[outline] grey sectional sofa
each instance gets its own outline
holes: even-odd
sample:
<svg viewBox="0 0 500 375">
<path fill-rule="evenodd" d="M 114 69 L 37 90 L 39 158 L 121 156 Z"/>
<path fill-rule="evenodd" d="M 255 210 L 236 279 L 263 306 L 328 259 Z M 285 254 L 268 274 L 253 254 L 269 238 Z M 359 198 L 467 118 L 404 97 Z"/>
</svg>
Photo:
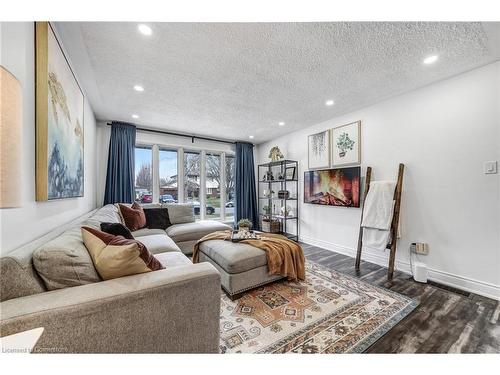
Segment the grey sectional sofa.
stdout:
<svg viewBox="0 0 500 375">
<path fill-rule="evenodd" d="M 213 221 L 195 221 L 191 205 L 167 205 L 173 225 L 166 230 L 142 229 L 132 233 L 166 266 L 163 270 L 103 281 L 99 278 L 81 238 L 80 229 L 83 224 L 99 228 L 101 222 L 121 222 L 118 210 L 114 205 L 108 205 L 53 231 L 42 238 L 18 249 L 0 258 L 0 337 L 43 326 L 44 332 L 34 350 L 38 352 L 103 353 L 217 353 L 219 344 L 220 274 L 210 263 L 193 264 L 185 255 L 192 253 L 192 244 L 207 233 L 230 228 L 225 224 Z"/>
</svg>

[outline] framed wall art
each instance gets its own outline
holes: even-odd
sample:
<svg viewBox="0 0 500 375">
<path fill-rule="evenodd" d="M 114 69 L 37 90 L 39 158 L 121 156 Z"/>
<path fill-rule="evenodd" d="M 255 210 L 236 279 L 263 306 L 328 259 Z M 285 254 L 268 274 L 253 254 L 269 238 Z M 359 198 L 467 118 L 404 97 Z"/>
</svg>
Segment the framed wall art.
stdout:
<svg viewBox="0 0 500 375">
<path fill-rule="evenodd" d="M 352 123 L 337 127 L 332 130 L 332 165 L 337 166 L 359 164 L 361 163 L 360 130 L 361 122 L 357 121 Z"/>
<path fill-rule="evenodd" d="M 328 168 L 330 165 L 330 132 L 331 131 L 327 130 L 322 132 L 314 134 L 308 136 L 308 168 L 313 169 Z"/>
<path fill-rule="evenodd" d="M 297 179 L 296 172 L 296 167 L 294 166 L 292 167 L 287 167 L 285 170 L 285 179 L 288 180 L 295 180 Z"/>
<path fill-rule="evenodd" d="M 79 85 L 50 23 L 46 22 L 35 22 L 36 66 L 36 201 L 43 201 L 66 198 L 82 197 L 84 193 L 84 95 Z"/>
<path fill-rule="evenodd" d="M 304 174 L 304 203 L 333 206 L 356 207 L 360 207 L 360 179 L 361 167 L 351 167 L 347 168 L 307 171 Z"/>
</svg>

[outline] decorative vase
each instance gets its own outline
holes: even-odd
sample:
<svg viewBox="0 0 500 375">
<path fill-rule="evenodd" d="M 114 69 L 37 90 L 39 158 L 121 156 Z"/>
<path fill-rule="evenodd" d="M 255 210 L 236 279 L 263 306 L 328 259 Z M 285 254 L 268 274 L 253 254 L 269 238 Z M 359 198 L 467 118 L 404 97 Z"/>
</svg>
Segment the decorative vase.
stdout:
<svg viewBox="0 0 500 375">
<path fill-rule="evenodd" d="M 345 156 L 346 155 L 346 151 L 343 151 L 339 152 L 339 157 L 341 157 L 341 158 Z"/>
</svg>

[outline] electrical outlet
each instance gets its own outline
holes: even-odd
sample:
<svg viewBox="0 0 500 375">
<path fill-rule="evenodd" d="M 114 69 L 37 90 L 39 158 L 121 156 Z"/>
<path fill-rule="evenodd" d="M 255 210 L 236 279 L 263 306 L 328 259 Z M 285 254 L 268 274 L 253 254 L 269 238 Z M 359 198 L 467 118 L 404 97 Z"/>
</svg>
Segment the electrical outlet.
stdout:
<svg viewBox="0 0 500 375">
<path fill-rule="evenodd" d="M 418 243 L 412 243 L 411 246 L 411 251 L 417 254 L 426 255 L 428 255 L 429 252 L 428 245 L 427 243 L 420 243 L 416 242 Z"/>
<path fill-rule="evenodd" d="M 483 166 L 485 175 L 486 174 L 496 174 L 498 169 L 497 166 L 497 161 L 486 161 Z"/>
</svg>

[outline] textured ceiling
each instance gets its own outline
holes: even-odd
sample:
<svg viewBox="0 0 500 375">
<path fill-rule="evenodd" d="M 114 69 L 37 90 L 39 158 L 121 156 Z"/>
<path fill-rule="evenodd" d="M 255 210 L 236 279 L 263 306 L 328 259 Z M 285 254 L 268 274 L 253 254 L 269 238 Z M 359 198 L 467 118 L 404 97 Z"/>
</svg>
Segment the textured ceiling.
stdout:
<svg viewBox="0 0 500 375">
<path fill-rule="evenodd" d="M 463 72 L 499 59 L 498 40 L 498 24 L 467 23 L 150 23 L 154 35 L 147 37 L 137 32 L 137 23 L 57 23 L 56 27 L 99 120 L 121 120 L 135 122 L 143 126 L 232 139 L 248 140 L 249 135 L 255 135 L 254 143 L 259 143 L 297 129 L 311 125 L 447 77 Z M 422 64 L 423 58 L 432 54 L 439 54 L 438 62 L 429 66 Z M 132 89 L 135 84 L 143 85 L 146 91 L 139 93 Z M 327 99 L 336 100 L 333 107 L 324 106 Z M 139 114 L 140 119 L 132 120 L 131 113 Z M 286 121 L 286 126 L 278 128 L 278 121 Z"/>
</svg>

